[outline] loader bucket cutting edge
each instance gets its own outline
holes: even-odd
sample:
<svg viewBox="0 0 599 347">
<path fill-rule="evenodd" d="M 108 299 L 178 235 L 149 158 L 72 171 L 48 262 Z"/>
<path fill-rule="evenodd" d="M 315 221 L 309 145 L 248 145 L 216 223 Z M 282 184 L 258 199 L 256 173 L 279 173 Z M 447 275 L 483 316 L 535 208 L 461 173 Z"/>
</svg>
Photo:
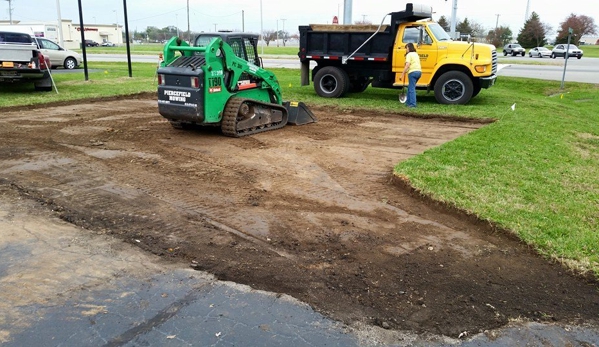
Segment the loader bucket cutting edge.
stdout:
<svg viewBox="0 0 599 347">
<path fill-rule="evenodd" d="M 302 125 L 317 122 L 317 120 L 315 116 L 309 108 L 302 102 L 291 102 L 287 101 L 282 105 L 288 110 L 288 120 L 287 124 L 298 125 Z"/>
</svg>

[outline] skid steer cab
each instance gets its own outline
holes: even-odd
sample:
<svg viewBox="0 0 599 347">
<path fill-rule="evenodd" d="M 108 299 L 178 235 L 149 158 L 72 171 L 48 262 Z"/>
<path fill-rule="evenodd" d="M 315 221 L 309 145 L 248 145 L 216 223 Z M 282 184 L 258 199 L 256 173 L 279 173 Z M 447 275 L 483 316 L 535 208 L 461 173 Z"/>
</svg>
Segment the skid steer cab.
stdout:
<svg viewBox="0 0 599 347">
<path fill-rule="evenodd" d="M 316 117 L 303 102 L 283 101 L 279 82 L 273 73 L 263 68 L 257 53 L 258 34 L 222 32 L 217 33 L 203 33 L 197 36 L 192 45 L 175 36 L 165 44 L 162 60 L 157 71 L 158 87 L 158 112 L 169 121 L 174 128 L 184 128 L 192 126 L 219 126 L 225 136 L 239 137 L 281 128 L 288 124 L 301 125 L 316 122 Z"/>
</svg>

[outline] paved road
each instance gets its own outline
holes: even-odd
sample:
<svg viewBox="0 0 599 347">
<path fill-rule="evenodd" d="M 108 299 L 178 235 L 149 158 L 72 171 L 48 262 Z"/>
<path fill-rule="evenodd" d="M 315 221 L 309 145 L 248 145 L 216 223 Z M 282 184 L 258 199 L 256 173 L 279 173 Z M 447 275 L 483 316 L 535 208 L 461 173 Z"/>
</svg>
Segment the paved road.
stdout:
<svg viewBox="0 0 599 347">
<path fill-rule="evenodd" d="M 498 74 L 502 76 L 521 77 L 561 81 L 563 75 L 565 59 L 533 58 L 527 57 L 500 57 L 499 61 L 501 68 Z M 599 58 L 587 58 L 583 57 L 582 59 L 568 59 L 565 81 L 572 82 L 595 83 L 599 82 Z M 266 68 L 299 68 L 300 64 L 298 59 L 291 56 L 264 56 L 263 63 Z M 127 62 L 127 55 L 109 54 L 88 54 L 87 57 L 90 62 L 98 61 L 117 62 Z M 132 62 L 152 62 L 158 64 L 158 56 L 148 55 L 131 55 Z M 536 63 L 532 66 L 530 62 Z"/>
<path fill-rule="evenodd" d="M 564 65 L 566 68 L 564 80 L 568 82 L 599 83 L 599 58 L 568 59 L 567 64 L 563 58 L 550 59 L 545 58 L 513 57 L 499 58 L 499 63 L 505 66 L 498 72 L 499 76 L 522 77 L 549 80 L 561 81 L 564 76 Z M 534 61 L 534 65 L 529 64 Z"/>
</svg>

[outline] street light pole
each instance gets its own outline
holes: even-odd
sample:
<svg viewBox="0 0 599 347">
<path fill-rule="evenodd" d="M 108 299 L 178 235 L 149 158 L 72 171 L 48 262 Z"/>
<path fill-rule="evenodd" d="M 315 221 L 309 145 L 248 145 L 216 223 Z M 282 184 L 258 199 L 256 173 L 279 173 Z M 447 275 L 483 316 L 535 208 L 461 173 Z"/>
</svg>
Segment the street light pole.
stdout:
<svg viewBox="0 0 599 347">
<path fill-rule="evenodd" d="M 63 32 L 61 15 L 60 2 L 59 0 L 56 0 L 57 6 L 58 23 L 59 37 L 59 42 L 61 46 L 64 46 L 64 39 Z"/>
<path fill-rule="evenodd" d="M 117 10 L 113 10 L 113 11 L 115 14 L 115 20 L 116 40 L 116 44 L 120 44 L 118 28 L 118 12 Z"/>
<path fill-rule="evenodd" d="M 261 55 L 265 54 L 264 53 L 264 45 L 265 41 L 263 27 L 263 15 L 262 4 L 262 0 L 260 0 L 260 21 L 261 25 L 260 34 L 262 39 L 261 48 Z"/>
<path fill-rule="evenodd" d="M 190 23 L 190 19 L 189 15 L 190 11 L 189 6 L 189 0 L 187 0 L 187 29 L 188 41 L 191 42 L 191 38 Z"/>
<path fill-rule="evenodd" d="M 283 22 L 282 27 L 283 43 L 284 48 L 285 46 L 286 37 L 285 28 L 285 23 L 286 19 L 281 19 L 282 23 Z"/>
<path fill-rule="evenodd" d="M 5 0 L 8 1 L 9 9 L 8 8 L 9 12 L 9 24 L 11 25 L 13 24 L 12 17 L 12 9 L 13 11 L 11 3 L 12 0 Z"/>
</svg>

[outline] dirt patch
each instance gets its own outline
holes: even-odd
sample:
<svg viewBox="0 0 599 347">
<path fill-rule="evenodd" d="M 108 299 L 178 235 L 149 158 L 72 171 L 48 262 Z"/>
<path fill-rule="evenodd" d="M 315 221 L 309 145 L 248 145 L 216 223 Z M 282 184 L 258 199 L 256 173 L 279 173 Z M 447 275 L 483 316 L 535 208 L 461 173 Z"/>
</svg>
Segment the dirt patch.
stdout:
<svg viewBox="0 0 599 347">
<path fill-rule="evenodd" d="M 176 262 L 215 274 L 218 278 L 238 282 L 259 289 L 289 294 L 312 305 L 315 309 L 332 318 L 349 323 L 358 321 L 390 328 L 457 336 L 463 332 L 475 333 L 505 325 L 513 319 L 573 323 L 598 319 L 599 301 L 596 281 L 576 276 L 559 266 L 545 261 L 513 237 L 460 213 L 422 199 L 392 178 L 393 164 L 482 127 L 482 123 L 453 121 L 435 116 L 419 119 L 364 110 L 348 111 L 312 108 L 320 122 L 303 126 L 288 126 L 280 130 L 237 139 L 222 136 L 218 128 L 175 130 L 157 112 L 156 99 L 142 94 L 133 98 L 56 105 L 39 109 L 5 109 L 0 117 L 0 183 L 9 186 L 57 213 L 61 218 L 97 233 L 110 234 Z"/>
</svg>

